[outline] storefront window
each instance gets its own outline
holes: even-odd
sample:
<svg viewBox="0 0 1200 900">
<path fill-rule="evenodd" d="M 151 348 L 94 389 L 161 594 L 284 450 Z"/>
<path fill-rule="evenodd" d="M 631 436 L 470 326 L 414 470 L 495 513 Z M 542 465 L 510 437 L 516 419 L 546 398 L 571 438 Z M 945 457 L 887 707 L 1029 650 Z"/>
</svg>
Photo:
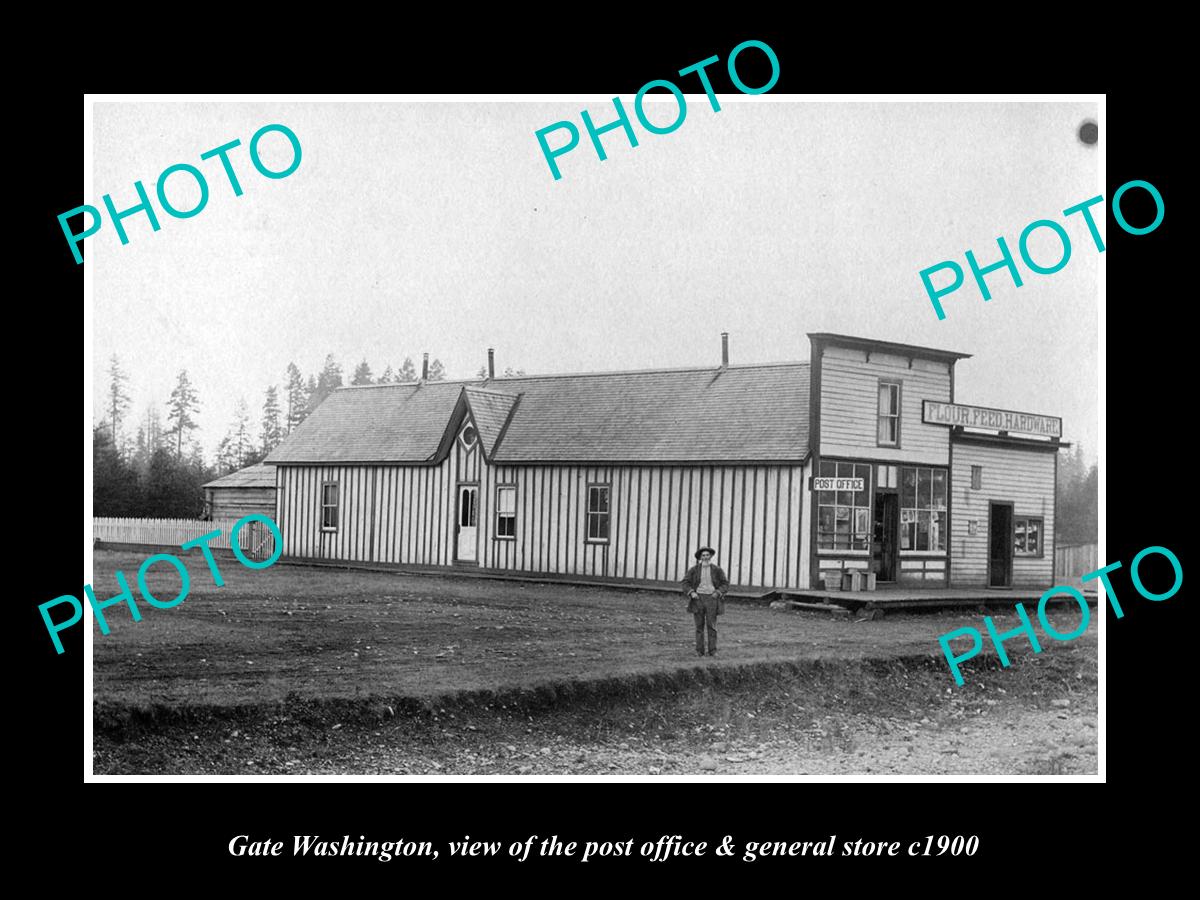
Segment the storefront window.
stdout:
<svg viewBox="0 0 1200 900">
<path fill-rule="evenodd" d="M 947 474 L 945 469 L 920 467 L 900 467 L 900 494 L 901 516 L 900 545 L 902 550 L 926 551 L 945 551 L 947 535 Z"/>
<path fill-rule="evenodd" d="M 1014 517 L 1014 550 L 1017 555 L 1032 556 L 1042 556 L 1042 518 Z"/>
<path fill-rule="evenodd" d="M 871 465 L 822 460 L 819 469 L 819 477 L 863 478 L 863 491 L 818 491 L 818 545 L 821 549 L 844 550 L 868 550 L 870 537 Z"/>
</svg>

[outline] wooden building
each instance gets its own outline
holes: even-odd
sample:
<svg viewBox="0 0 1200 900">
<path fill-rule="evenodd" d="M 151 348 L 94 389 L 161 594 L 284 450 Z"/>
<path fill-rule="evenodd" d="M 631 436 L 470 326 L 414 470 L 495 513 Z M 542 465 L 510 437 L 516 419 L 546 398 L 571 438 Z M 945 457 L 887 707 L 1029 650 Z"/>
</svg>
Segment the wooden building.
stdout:
<svg viewBox="0 0 1200 900">
<path fill-rule="evenodd" d="M 720 367 L 362 386 L 338 389 L 267 458 L 276 471 L 276 511 L 287 557 L 452 570 L 458 569 L 628 583 L 677 582 L 701 545 L 711 545 L 735 586 L 751 589 L 802 589 L 844 570 L 874 570 L 881 583 L 1050 584 L 1053 567 L 1053 507 L 1057 438 L 1016 438 L 1011 427 L 989 437 L 971 425 L 946 425 L 930 417 L 970 417 L 972 408 L 953 405 L 953 366 L 964 354 L 835 335 L 813 334 L 811 362 L 730 366 L 725 342 Z M 994 580 L 987 534 L 1019 531 L 1025 550 Z M 977 467 L 985 473 L 980 487 L 969 487 Z M 1018 414 L 1028 427 L 1050 420 Z M 1004 541 L 995 541 L 1001 570 Z"/>
<path fill-rule="evenodd" d="M 256 464 L 231 473 L 203 485 L 206 505 L 206 517 L 210 519 L 238 519 L 250 513 L 255 513 L 274 517 L 277 511 L 276 496 L 276 474 L 274 465 Z"/>
</svg>

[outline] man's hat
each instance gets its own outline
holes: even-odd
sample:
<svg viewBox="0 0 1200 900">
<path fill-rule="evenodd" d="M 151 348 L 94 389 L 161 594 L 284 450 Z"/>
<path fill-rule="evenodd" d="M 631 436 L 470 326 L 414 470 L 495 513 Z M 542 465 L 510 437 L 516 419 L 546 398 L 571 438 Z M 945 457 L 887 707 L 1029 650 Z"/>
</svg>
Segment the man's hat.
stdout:
<svg viewBox="0 0 1200 900">
<path fill-rule="evenodd" d="M 700 559 L 701 553 L 707 552 L 714 557 L 716 556 L 716 552 L 713 548 L 709 547 L 701 547 L 696 551 L 694 555 L 696 559 Z"/>
</svg>

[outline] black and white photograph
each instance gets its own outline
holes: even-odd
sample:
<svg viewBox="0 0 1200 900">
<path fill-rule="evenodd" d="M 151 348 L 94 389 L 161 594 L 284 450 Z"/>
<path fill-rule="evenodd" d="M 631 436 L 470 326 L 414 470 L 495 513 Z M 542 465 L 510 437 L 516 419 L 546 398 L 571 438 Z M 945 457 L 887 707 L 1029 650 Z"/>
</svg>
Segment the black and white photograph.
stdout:
<svg viewBox="0 0 1200 900">
<path fill-rule="evenodd" d="M 764 50 L 747 47 L 744 83 L 714 63 L 715 94 L 692 72 L 640 95 L 96 97 L 90 107 L 87 206 L 63 221 L 63 254 L 86 257 L 91 464 L 84 510 L 92 538 L 89 592 L 44 610 L 47 643 L 84 629 L 91 779 L 161 776 L 278 779 L 708 780 L 1061 778 L 1102 781 L 1100 624 L 1108 604 L 1100 578 L 1104 256 L 1108 214 L 1103 97 L 803 96 L 765 90 Z M 1129 227 L 1149 226 L 1128 202 Z"/>
</svg>

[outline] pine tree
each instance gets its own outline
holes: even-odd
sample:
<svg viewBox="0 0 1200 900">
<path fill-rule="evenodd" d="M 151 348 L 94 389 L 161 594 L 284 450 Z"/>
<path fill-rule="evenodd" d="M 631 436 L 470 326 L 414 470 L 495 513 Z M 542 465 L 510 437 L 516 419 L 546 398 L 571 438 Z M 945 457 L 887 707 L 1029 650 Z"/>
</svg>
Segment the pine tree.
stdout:
<svg viewBox="0 0 1200 900">
<path fill-rule="evenodd" d="M 93 429 L 93 515 L 100 517 L 116 516 L 121 517 L 137 516 L 141 514 L 141 491 L 135 469 L 118 454 L 111 440 L 111 429 L 102 424 Z"/>
<path fill-rule="evenodd" d="M 253 446 L 251 438 L 248 408 L 244 398 L 239 398 L 235 406 L 234 417 L 230 432 L 230 448 L 237 470 L 247 465 L 247 459 L 253 451 Z"/>
<path fill-rule="evenodd" d="M 285 433 L 289 434 L 303 421 L 307 414 L 307 404 L 305 388 L 302 374 L 294 362 L 290 362 L 287 368 L 287 378 L 285 388 L 287 411 L 286 409 Z"/>
<path fill-rule="evenodd" d="M 232 471 L 236 468 L 231 445 L 231 435 L 227 435 L 222 438 L 217 447 L 216 456 L 216 466 L 218 475 L 223 475 Z"/>
<path fill-rule="evenodd" d="M 397 381 L 401 383 L 409 383 L 418 381 L 418 375 L 411 357 L 406 357 L 402 365 L 398 376 Z"/>
<path fill-rule="evenodd" d="M 444 366 L 437 358 L 430 363 L 428 377 L 429 381 L 441 381 L 446 379 Z"/>
<path fill-rule="evenodd" d="M 267 388 L 263 410 L 261 440 L 262 454 L 268 454 L 282 441 L 282 432 L 280 420 L 280 410 L 277 387 L 273 385 Z"/>
<path fill-rule="evenodd" d="M 310 375 L 306 381 L 305 388 L 305 395 L 304 408 L 306 417 L 312 413 L 319 401 L 318 396 L 318 384 L 316 376 Z"/>
<path fill-rule="evenodd" d="M 122 370 L 117 354 L 112 354 L 109 371 L 110 381 L 108 404 L 108 412 L 114 451 L 120 453 L 122 443 L 120 435 L 122 422 L 131 402 L 126 390 L 127 382 L 127 374 Z"/>
<path fill-rule="evenodd" d="M 314 389 L 308 399 L 308 411 L 310 415 L 329 394 L 343 385 L 342 370 L 340 365 L 336 361 L 332 354 L 326 356 L 324 367 L 315 382 Z"/>
<path fill-rule="evenodd" d="M 383 373 L 378 380 L 378 384 L 390 384 L 396 382 L 396 376 L 390 364 L 386 366 L 386 367 Z"/>
<path fill-rule="evenodd" d="M 186 369 L 179 372 L 176 386 L 172 391 L 168 405 L 169 409 L 168 422 L 172 423 L 166 433 L 175 437 L 176 447 L 176 461 L 182 460 L 184 439 L 190 431 L 197 426 L 193 418 L 199 407 L 198 399 L 188 377 Z"/>
<path fill-rule="evenodd" d="M 373 378 L 373 373 L 368 363 L 365 359 L 356 367 L 351 384 L 356 386 L 361 385 L 369 385 L 374 383 Z"/>
<path fill-rule="evenodd" d="M 476 377 L 482 379 L 487 379 L 488 375 L 488 370 L 486 364 L 480 366 L 480 369 L 476 372 Z"/>
</svg>

